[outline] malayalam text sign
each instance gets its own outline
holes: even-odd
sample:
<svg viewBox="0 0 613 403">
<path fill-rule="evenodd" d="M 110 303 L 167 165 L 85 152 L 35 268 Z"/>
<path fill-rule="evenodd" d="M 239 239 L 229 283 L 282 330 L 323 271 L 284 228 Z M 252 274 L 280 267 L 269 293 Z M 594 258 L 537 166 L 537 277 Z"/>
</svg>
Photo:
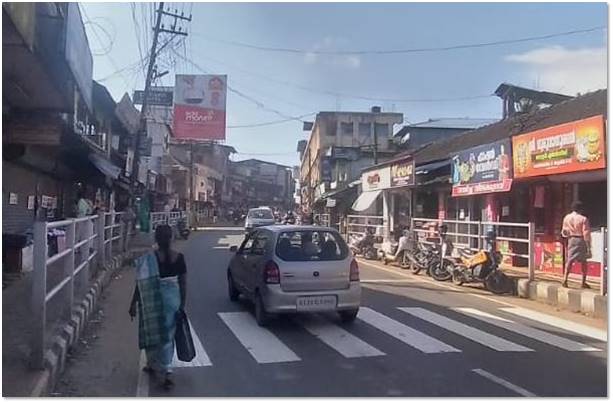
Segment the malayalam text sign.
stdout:
<svg viewBox="0 0 613 403">
<path fill-rule="evenodd" d="M 476 194 L 481 194 L 497 192 L 505 192 L 511 190 L 512 180 L 510 156 L 511 143 L 509 139 L 508 139 L 472 148 L 456 154 L 452 156 L 453 165 L 452 170 L 452 196 L 464 196 Z"/>
<path fill-rule="evenodd" d="M 227 76 L 223 75 L 176 75 L 174 98 L 174 108 L 173 129 L 175 138 L 189 140 L 225 140 L 226 118 L 226 102 Z"/>
<path fill-rule="evenodd" d="M 565 173 L 586 170 L 601 169 L 606 167 L 605 150 L 604 119 L 602 115 L 596 116 L 543 129 L 517 136 L 513 138 L 513 161 L 515 178 L 528 177 Z"/>
</svg>

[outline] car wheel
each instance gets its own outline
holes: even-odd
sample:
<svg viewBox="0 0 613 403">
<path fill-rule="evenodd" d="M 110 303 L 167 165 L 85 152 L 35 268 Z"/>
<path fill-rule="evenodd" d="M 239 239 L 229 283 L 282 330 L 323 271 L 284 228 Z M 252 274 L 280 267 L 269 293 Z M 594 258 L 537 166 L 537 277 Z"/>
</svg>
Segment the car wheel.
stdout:
<svg viewBox="0 0 613 403">
<path fill-rule="evenodd" d="M 236 287 L 229 271 L 228 272 L 227 280 L 228 282 L 228 291 L 229 299 L 234 302 L 237 301 L 240 293 L 238 289 Z"/>
<path fill-rule="evenodd" d="M 267 325 L 270 319 L 270 315 L 266 310 L 264 305 L 263 300 L 259 292 L 256 292 L 255 297 L 255 315 L 256 321 L 259 326 L 263 327 Z"/>
<path fill-rule="evenodd" d="M 343 322 L 352 322 L 356 319 L 359 309 L 355 309 L 351 310 L 341 311 L 338 312 L 340 317 Z"/>
</svg>

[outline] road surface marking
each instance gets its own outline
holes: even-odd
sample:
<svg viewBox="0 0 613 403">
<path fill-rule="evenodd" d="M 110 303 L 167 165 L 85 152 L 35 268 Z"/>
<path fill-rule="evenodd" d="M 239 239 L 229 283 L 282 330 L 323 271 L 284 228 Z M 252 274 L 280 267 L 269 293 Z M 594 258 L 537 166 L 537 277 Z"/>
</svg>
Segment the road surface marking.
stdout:
<svg viewBox="0 0 613 403">
<path fill-rule="evenodd" d="M 516 322 L 472 308 L 453 308 L 454 310 L 493 325 L 538 341 L 569 351 L 601 351 L 600 349 L 568 339 Z"/>
<path fill-rule="evenodd" d="M 505 387 L 510 390 L 511 390 L 520 395 L 526 397 L 538 397 L 535 394 L 527 390 L 508 381 L 494 375 L 482 369 L 474 369 L 471 371 L 493 382 Z"/>
<path fill-rule="evenodd" d="M 271 363 L 300 361 L 300 358 L 272 333 L 268 330 L 259 326 L 252 315 L 247 312 L 230 312 L 226 313 L 218 313 L 219 316 L 258 363 Z"/>
<path fill-rule="evenodd" d="M 457 334 L 477 343 L 481 344 L 497 351 L 526 352 L 533 350 L 485 332 L 462 323 L 422 308 L 407 308 L 401 307 L 397 309 L 436 325 L 449 331 Z"/>
<path fill-rule="evenodd" d="M 136 397 L 149 397 L 149 374 L 145 373 L 143 369 L 146 365 L 147 362 L 145 350 L 143 349 L 141 352 L 139 363 L 139 371 L 136 392 Z"/>
<path fill-rule="evenodd" d="M 401 341 L 425 353 L 462 352 L 453 347 L 401 323 L 367 307 L 361 307 L 358 316 L 359 319 Z"/>
<path fill-rule="evenodd" d="M 175 368 L 186 367 L 200 367 L 211 366 L 212 363 L 201 342 L 197 334 L 194 330 L 190 322 L 189 324 L 191 333 L 196 353 L 196 355 L 191 362 L 185 362 L 178 360 L 177 354 L 175 349 L 174 355 L 171 367 Z"/>
<path fill-rule="evenodd" d="M 310 333 L 335 350 L 347 358 L 382 356 L 385 354 L 342 328 L 318 316 L 301 316 L 294 319 Z"/>
<path fill-rule="evenodd" d="M 365 280 L 360 280 L 360 283 L 364 284 L 371 283 L 410 283 L 413 281 L 406 279 L 408 280 L 402 279 L 363 279 Z"/>
<path fill-rule="evenodd" d="M 607 340 L 607 331 L 581 324 L 568 320 L 562 319 L 532 310 L 523 308 L 498 308 L 504 311 L 512 314 L 526 318 L 552 326 L 566 330 L 598 340 L 606 342 Z"/>
</svg>

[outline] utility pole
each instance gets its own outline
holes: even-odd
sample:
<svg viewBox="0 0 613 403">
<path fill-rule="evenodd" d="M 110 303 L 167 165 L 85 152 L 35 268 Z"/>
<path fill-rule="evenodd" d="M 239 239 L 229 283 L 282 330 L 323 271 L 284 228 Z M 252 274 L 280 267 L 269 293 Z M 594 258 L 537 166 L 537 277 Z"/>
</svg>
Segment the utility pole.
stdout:
<svg viewBox="0 0 613 403">
<path fill-rule="evenodd" d="M 374 165 L 377 165 L 378 163 L 378 142 L 376 128 L 376 122 L 373 122 L 373 133 L 374 137 L 373 144 L 374 149 L 373 152 L 374 161 Z"/>
<path fill-rule="evenodd" d="M 155 26 L 153 27 L 154 32 L 147 72 L 145 83 L 142 106 L 140 116 L 140 121 L 139 130 L 133 142 L 134 150 L 134 158 L 132 164 L 132 189 L 134 192 L 138 178 L 137 168 L 140 162 L 140 148 L 142 137 L 146 136 L 146 111 L 148 107 L 148 97 L 153 79 L 166 73 L 154 77 L 156 55 L 171 41 L 169 40 L 158 49 L 159 34 L 163 32 L 175 35 L 187 36 L 187 32 L 182 32 L 180 28 L 176 30 L 177 20 L 182 20 L 191 21 L 191 14 L 188 18 L 182 14 L 174 13 L 164 10 L 164 2 L 160 2 L 158 6 Z M 171 26 L 171 29 L 165 29 L 161 23 L 163 15 L 174 17 L 174 22 Z"/>
</svg>

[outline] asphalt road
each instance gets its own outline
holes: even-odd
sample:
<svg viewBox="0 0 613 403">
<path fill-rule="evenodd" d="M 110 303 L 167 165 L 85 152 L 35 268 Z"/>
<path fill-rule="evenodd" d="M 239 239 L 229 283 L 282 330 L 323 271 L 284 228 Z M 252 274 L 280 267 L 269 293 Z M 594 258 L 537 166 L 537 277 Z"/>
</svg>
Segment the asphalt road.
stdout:
<svg viewBox="0 0 613 403">
<path fill-rule="evenodd" d="M 193 236 L 184 250 L 189 273 L 187 310 L 197 342 L 201 345 L 200 354 L 190 366 L 175 368 L 176 387 L 170 392 L 163 390 L 145 376 L 140 376 L 138 394 L 153 396 L 263 397 L 268 396 L 314 397 L 367 396 L 607 396 L 606 331 L 592 326 L 582 327 L 583 318 L 574 314 L 557 315 L 552 309 L 541 309 L 541 304 L 523 301 L 517 305 L 517 298 L 492 296 L 479 290 L 459 289 L 449 284 L 433 284 L 423 276 L 414 276 L 394 267 L 384 267 L 365 262 L 360 263 L 363 292 L 362 309 L 358 320 L 351 324 L 342 324 L 335 315 L 302 316 L 306 324 L 291 316 L 283 316 L 272 322 L 263 334 L 254 324 L 251 306 L 246 301 L 232 302 L 227 297 L 225 272 L 230 256 L 228 246 L 240 243 L 242 231 L 208 230 Z M 568 322 L 551 322 L 552 315 Z"/>
<path fill-rule="evenodd" d="M 495 296 L 478 288 L 457 287 L 449 283 L 438 283 L 422 275 L 415 276 L 398 268 L 360 261 L 363 296 L 359 318 L 352 324 L 342 324 L 334 314 L 278 317 L 265 331 L 255 325 L 250 304 L 244 301 L 230 302 L 226 289 L 226 268 L 230 257 L 229 246 L 241 242 L 243 231 L 218 229 L 194 233 L 188 242 L 177 245 L 185 254 L 188 267 L 188 300 L 186 309 L 190 318 L 198 356 L 189 364 L 176 361 L 174 390 L 166 391 L 141 371 L 142 355 L 138 350 L 136 322 L 130 322 L 127 311 L 133 285 L 133 272 L 122 272 L 110 286 L 101 308 L 105 315 L 95 320 L 83 343 L 71 352 L 71 359 L 54 395 L 69 396 L 318 397 L 428 396 L 455 397 L 490 396 L 607 396 L 606 323 L 537 303 L 508 296 Z"/>
</svg>

